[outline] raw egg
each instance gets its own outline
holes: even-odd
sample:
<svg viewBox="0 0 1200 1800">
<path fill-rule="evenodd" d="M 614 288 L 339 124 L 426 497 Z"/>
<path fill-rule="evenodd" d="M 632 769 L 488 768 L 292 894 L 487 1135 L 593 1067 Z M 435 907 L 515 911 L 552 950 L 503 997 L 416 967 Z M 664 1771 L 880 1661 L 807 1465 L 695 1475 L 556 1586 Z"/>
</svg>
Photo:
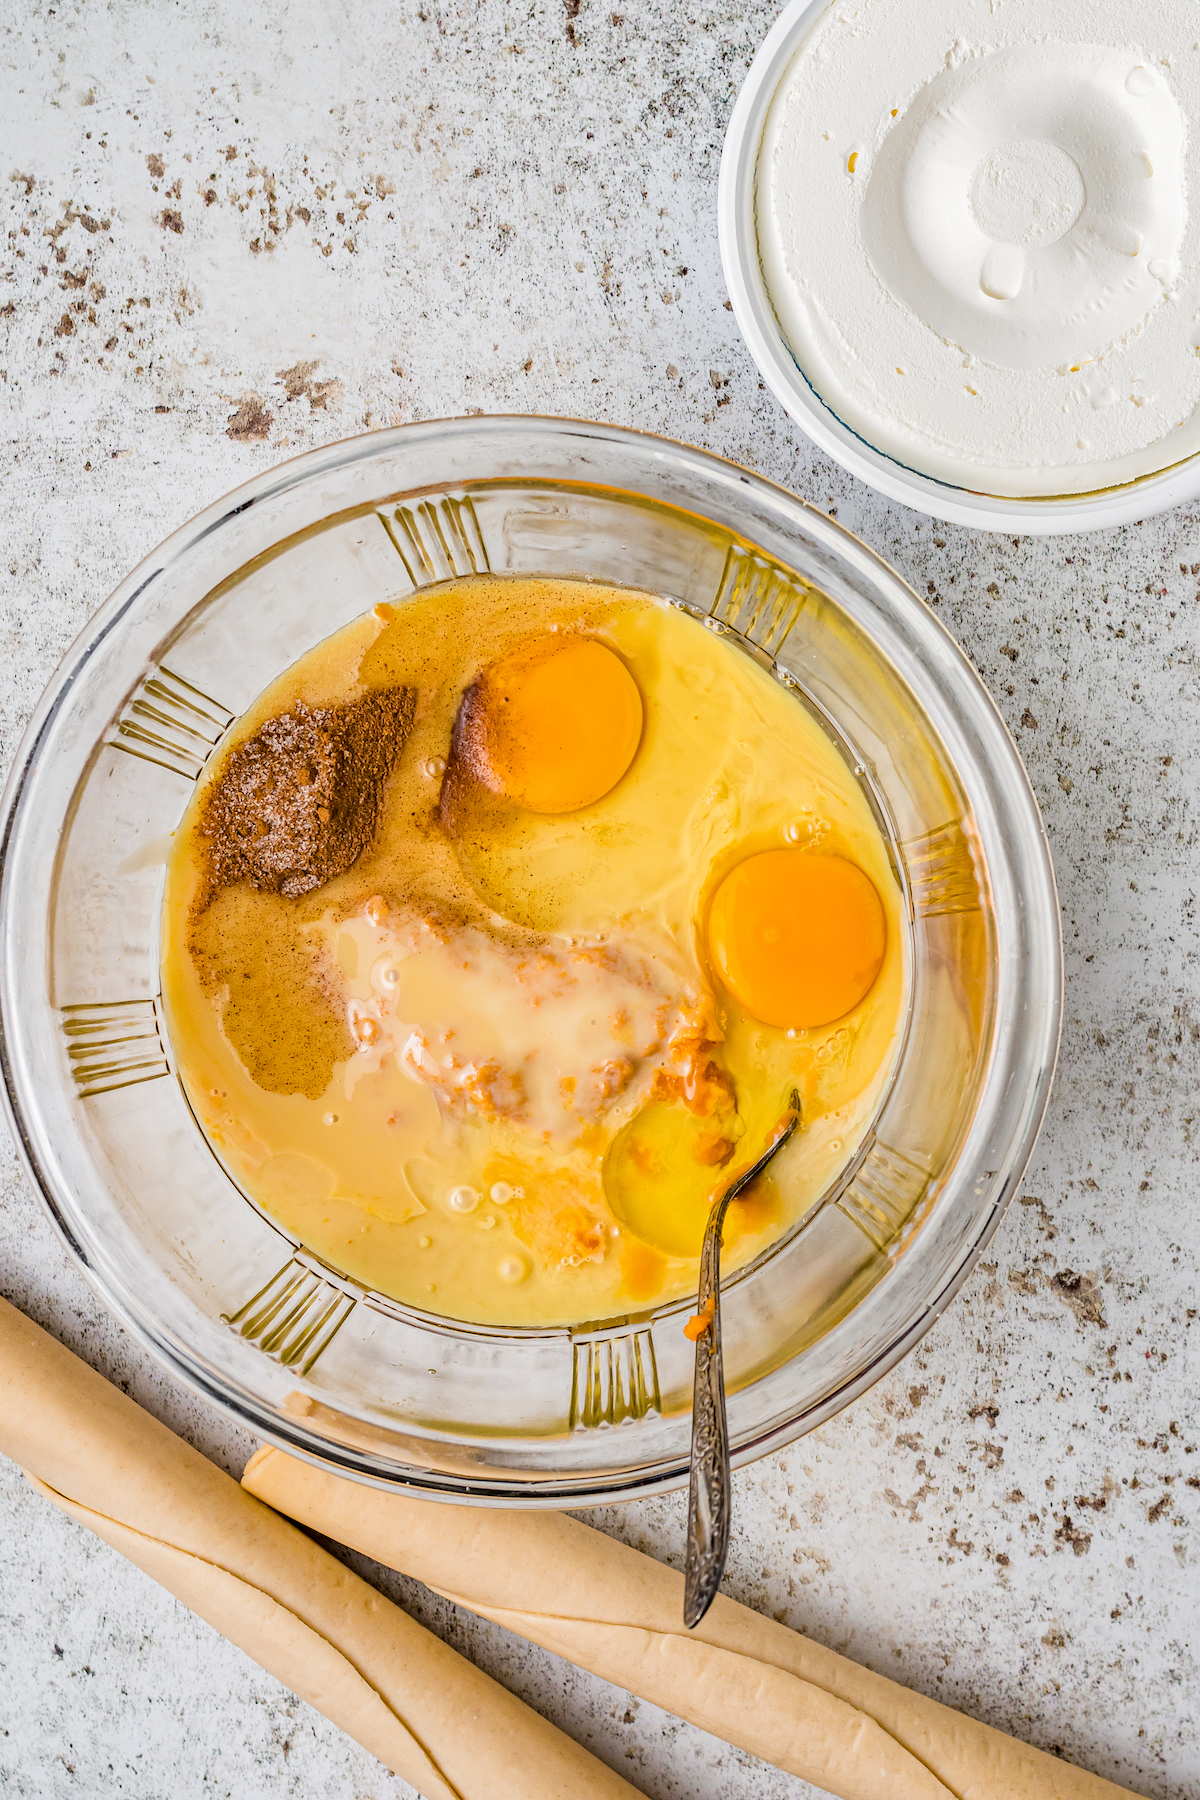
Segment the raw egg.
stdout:
<svg viewBox="0 0 1200 1800">
<path fill-rule="evenodd" d="M 600 641 L 578 635 L 555 634 L 521 646 L 486 669 L 465 693 L 455 726 L 452 753 L 488 791 L 538 814 L 573 813 L 596 802 L 618 784 L 632 762 L 642 734 L 643 710 L 639 688 L 621 658 Z"/>
<path fill-rule="evenodd" d="M 727 988 L 754 1018 L 777 1027 L 812 1028 L 827 1024 L 851 1012 L 869 993 L 882 965 L 886 943 L 885 915 L 878 891 L 864 871 L 846 858 L 791 849 L 766 851 L 746 858 L 724 877 L 713 899 L 707 925 L 711 957 Z"/>
</svg>

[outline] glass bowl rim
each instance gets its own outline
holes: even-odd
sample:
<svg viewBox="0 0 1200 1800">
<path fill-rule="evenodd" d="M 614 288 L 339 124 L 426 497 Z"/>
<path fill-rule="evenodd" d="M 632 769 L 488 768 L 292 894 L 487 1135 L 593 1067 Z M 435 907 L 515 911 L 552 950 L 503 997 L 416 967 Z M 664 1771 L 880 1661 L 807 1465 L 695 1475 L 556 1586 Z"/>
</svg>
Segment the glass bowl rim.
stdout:
<svg viewBox="0 0 1200 1800">
<path fill-rule="evenodd" d="M 618 1471 L 606 1480 L 561 1478 L 552 1492 L 538 1491 L 536 1482 L 501 1486 L 414 1468 L 401 1475 L 376 1474 L 359 1455 L 266 1410 L 258 1397 L 223 1383 L 140 1310 L 136 1296 L 96 1268 L 71 1225 L 69 1200 L 59 1195 L 40 1164 L 10 1053 L 12 868 L 13 830 L 43 743 L 83 664 L 110 638 L 139 597 L 192 547 L 253 505 L 311 480 L 329 469 L 368 460 L 393 442 L 443 434 L 462 437 L 517 430 L 531 432 L 549 451 L 557 440 L 594 439 L 621 451 L 663 455 L 685 471 L 755 489 L 784 528 L 790 521 L 845 561 L 850 546 L 875 578 L 877 598 L 920 638 L 943 680 L 956 680 L 974 731 L 989 738 L 984 760 L 999 759 L 1037 856 L 1037 869 L 1021 869 L 1042 929 L 1040 949 L 1051 977 L 1036 1055 L 1028 1057 L 1019 1125 L 1008 1147 L 1004 1178 L 956 1265 L 881 1351 L 812 1404 L 737 1446 L 733 1460 L 739 1466 L 789 1442 L 849 1404 L 906 1355 L 958 1292 L 1001 1219 L 1027 1165 L 1048 1103 L 1063 1018 L 1061 926 L 1053 868 L 1039 809 L 1016 745 L 986 687 L 954 638 L 895 569 L 855 533 L 782 485 L 731 460 L 664 435 L 568 417 L 532 414 L 471 414 L 410 423 L 334 441 L 262 470 L 180 525 L 130 571 L 70 644 L 38 702 L 16 752 L 0 806 L 0 1067 L 3 1107 L 21 1159 L 56 1228 L 102 1301 L 153 1356 L 190 1389 L 263 1440 L 381 1488 L 406 1486 L 432 1499 L 515 1506 L 576 1506 L 671 1490 L 686 1480 L 686 1464 L 663 1472 Z"/>
</svg>

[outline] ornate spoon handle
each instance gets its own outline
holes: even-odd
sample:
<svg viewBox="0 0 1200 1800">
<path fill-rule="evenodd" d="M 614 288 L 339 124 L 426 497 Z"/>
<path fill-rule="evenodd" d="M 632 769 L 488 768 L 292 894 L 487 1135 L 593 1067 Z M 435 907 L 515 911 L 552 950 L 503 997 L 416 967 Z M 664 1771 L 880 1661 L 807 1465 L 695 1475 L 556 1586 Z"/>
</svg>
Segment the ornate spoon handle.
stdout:
<svg viewBox="0 0 1200 1800">
<path fill-rule="evenodd" d="M 722 1235 L 728 1205 L 761 1174 L 792 1135 L 799 1121 L 799 1099 L 794 1089 L 790 1097 L 788 1121 L 759 1160 L 734 1182 L 711 1211 L 702 1248 L 698 1294 L 698 1315 L 702 1323 L 696 1342 L 685 1574 L 684 1623 L 690 1629 L 702 1620 L 718 1590 L 726 1562 L 731 1527 L 731 1479 L 720 1328 L 719 1288 Z"/>
</svg>

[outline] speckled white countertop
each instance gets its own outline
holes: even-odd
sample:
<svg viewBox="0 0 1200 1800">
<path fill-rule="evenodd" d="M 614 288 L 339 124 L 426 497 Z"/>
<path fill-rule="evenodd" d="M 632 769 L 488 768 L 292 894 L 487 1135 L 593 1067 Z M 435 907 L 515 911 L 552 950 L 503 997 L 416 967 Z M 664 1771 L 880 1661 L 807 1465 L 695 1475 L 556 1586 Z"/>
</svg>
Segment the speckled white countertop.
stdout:
<svg viewBox="0 0 1200 1800">
<path fill-rule="evenodd" d="M 26 1 L 4 13 L 0 134 L 6 235 L 0 392 L 9 438 L 3 480 L 0 729 L 6 759 L 67 643 L 122 574 L 199 506 L 285 454 L 376 425 L 479 409 L 586 415 L 663 431 L 743 461 L 827 508 L 893 561 L 966 646 L 1016 734 L 1044 809 L 1061 885 L 1067 956 L 1066 1025 L 1057 1093 L 1026 1185 L 971 1282 L 917 1353 L 837 1421 L 737 1478 L 738 1534 L 727 1585 L 735 1595 L 879 1669 L 1162 1800 L 1200 1798 L 1200 1676 L 1196 1656 L 1200 1497 L 1196 1146 L 1200 1099 L 1195 775 L 1200 737 L 1200 507 L 1078 540 L 992 537 L 940 526 L 877 498 L 816 454 L 762 390 L 726 306 L 716 243 L 715 195 L 721 135 L 735 91 L 774 10 L 646 0 L 402 1 Z M 17 1797 L 194 1795 L 382 1800 L 411 1791 L 95 1539 L 49 1508 L 0 1464 L 0 1789 Z M 800 1800 L 808 1789 L 390 1576 L 384 1588 L 659 1800 Z M 0 1288 L 225 1467 L 239 1470 L 250 1444 L 172 1387 L 106 1316 L 67 1257 L 6 1148 L 0 1228 Z M 678 1556 L 681 1504 L 674 1498 L 607 1511 L 597 1522 L 657 1555 Z"/>
</svg>

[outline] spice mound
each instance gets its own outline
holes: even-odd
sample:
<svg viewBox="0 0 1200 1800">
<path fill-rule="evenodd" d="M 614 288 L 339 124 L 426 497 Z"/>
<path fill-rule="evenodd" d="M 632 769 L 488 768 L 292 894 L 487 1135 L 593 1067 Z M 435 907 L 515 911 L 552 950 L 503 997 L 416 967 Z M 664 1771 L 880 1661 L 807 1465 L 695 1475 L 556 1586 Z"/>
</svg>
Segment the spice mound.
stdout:
<svg viewBox="0 0 1200 1800">
<path fill-rule="evenodd" d="M 302 702 L 265 723 L 257 734 L 234 748 L 209 795 L 200 820 L 200 835 L 209 842 L 208 879 L 201 909 L 222 889 L 244 881 L 257 890 L 295 898 L 313 891 L 349 869 L 374 840 L 379 823 L 384 786 L 412 728 L 417 690 L 409 686 L 373 691 L 354 701 L 315 709 Z"/>
</svg>

